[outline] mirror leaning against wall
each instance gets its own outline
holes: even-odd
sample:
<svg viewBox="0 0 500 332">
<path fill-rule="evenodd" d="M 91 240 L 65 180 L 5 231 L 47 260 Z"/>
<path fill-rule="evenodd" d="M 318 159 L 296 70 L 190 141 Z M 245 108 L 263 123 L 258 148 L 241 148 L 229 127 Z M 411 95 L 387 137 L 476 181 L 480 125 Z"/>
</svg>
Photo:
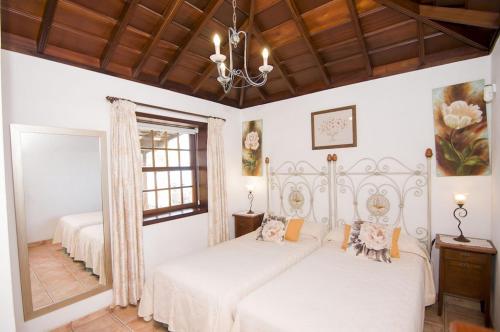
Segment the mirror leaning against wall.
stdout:
<svg viewBox="0 0 500 332">
<path fill-rule="evenodd" d="M 110 289 L 112 285 L 109 225 L 106 132 L 99 131 L 43 127 L 11 124 L 12 159 L 14 182 L 17 233 L 24 318 L 28 320 Z"/>
</svg>

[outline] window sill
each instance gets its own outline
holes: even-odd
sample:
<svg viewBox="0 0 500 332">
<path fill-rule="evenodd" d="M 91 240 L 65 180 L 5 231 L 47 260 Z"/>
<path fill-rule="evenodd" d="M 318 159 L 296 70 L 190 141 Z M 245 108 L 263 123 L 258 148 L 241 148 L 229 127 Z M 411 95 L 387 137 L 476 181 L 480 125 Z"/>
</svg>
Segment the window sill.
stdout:
<svg viewBox="0 0 500 332">
<path fill-rule="evenodd" d="M 183 218 L 200 214 L 207 213 L 208 209 L 205 207 L 200 207 L 196 208 L 190 208 L 169 212 L 165 212 L 154 215 L 147 215 L 143 217 L 143 226 L 146 226 L 159 223 L 177 219 Z"/>
</svg>

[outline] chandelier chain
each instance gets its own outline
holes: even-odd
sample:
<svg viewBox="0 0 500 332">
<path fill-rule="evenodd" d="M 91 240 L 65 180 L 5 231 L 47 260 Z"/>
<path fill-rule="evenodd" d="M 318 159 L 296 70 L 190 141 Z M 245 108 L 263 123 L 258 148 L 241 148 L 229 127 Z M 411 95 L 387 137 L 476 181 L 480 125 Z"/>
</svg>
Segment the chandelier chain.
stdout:
<svg viewBox="0 0 500 332">
<path fill-rule="evenodd" d="M 236 0 L 234 0 L 232 1 L 233 11 L 233 16 L 232 18 L 233 22 L 233 26 L 236 31 L 237 18 L 236 15 L 236 9 L 237 7 Z"/>
</svg>

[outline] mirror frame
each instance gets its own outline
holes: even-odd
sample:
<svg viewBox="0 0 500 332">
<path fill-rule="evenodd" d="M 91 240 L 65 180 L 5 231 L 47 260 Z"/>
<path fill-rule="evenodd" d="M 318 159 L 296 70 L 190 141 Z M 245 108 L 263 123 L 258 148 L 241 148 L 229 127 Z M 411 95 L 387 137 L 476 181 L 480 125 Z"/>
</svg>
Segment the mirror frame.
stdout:
<svg viewBox="0 0 500 332">
<path fill-rule="evenodd" d="M 11 142 L 15 208 L 19 265 L 21 286 L 24 320 L 27 321 L 108 290 L 112 288 L 111 250 L 110 235 L 109 197 L 108 182 L 107 149 L 107 145 L 106 132 L 80 129 L 73 129 L 26 125 L 15 124 L 11 124 Z M 101 190 L 104 236 L 104 258 L 105 274 L 107 282 L 106 285 L 100 285 L 94 289 L 78 295 L 36 310 L 33 309 L 31 284 L 29 266 L 28 248 L 26 228 L 26 220 L 24 194 L 23 168 L 21 138 L 22 133 L 32 133 L 96 137 L 99 139 L 101 179 Z"/>
</svg>

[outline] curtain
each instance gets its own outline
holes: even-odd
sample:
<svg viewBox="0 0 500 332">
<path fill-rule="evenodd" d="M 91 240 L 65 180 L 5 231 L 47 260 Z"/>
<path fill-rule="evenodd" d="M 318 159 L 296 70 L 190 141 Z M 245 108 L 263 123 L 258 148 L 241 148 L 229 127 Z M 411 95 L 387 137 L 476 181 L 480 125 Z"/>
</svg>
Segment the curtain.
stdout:
<svg viewBox="0 0 500 332">
<path fill-rule="evenodd" d="M 228 215 L 227 210 L 227 200 L 225 170 L 224 145 L 223 135 L 224 121 L 220 119 L 209 118 L 208 123 L 207 152 L 207 165 L 209 192 L 209 211 L 208 240 L 210 246 L 223 242 L 229 239 Z"/>
<path fill-rule="evenodd" d="M 112 177 L 112 222 L 111 226 L 112 236 L 113 298 L 113 305 L 126 306 L 130 304 L 136 305 L 141 296 L 144 282 L 144 264 L 142 238 L 142 223 L 143 219 L 142 200 L 142 171 L 140 145 L 135 112 L 136 104 L 122 100 L 117 100 L 111 104 L 111 153 L 112 159 L 111 163 Z"/>
</svg>

